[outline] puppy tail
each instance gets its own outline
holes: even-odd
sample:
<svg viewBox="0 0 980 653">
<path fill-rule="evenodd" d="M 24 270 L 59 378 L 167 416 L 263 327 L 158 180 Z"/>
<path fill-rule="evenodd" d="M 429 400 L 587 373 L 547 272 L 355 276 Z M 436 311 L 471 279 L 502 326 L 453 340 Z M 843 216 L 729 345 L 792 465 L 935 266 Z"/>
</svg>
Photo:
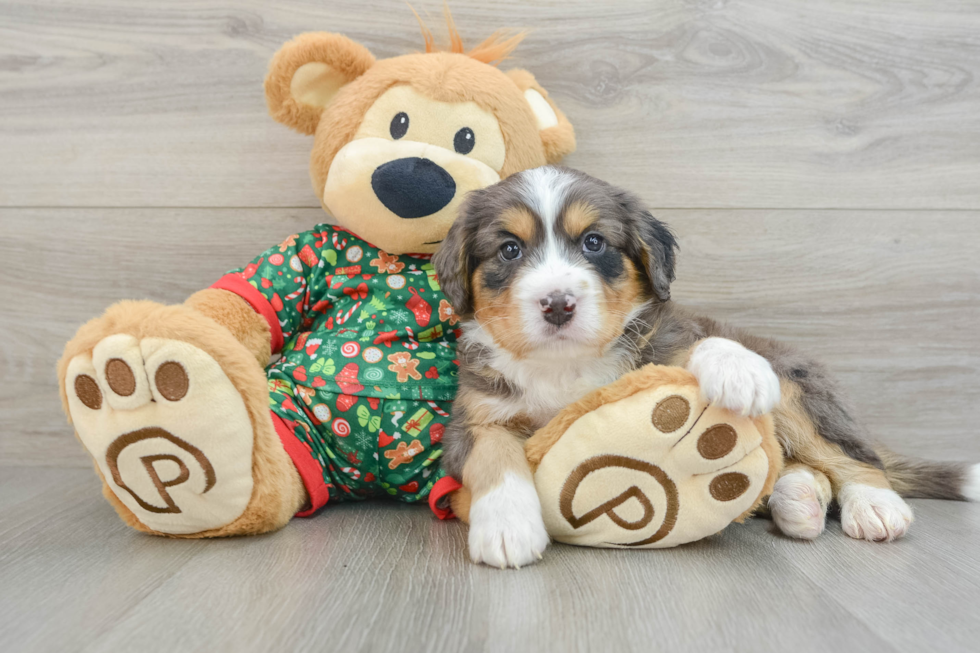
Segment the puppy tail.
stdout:
<svg viewBox="0 0 980 653">
<path fill-rule="evenodd" d="M 885 474 L 895 491 L 903 497 L 954 500 L 980 501 L 980 464 L 928 460 L 902 455 L 883 448 L 875 448 L 884 465 Z"/>
</svg>

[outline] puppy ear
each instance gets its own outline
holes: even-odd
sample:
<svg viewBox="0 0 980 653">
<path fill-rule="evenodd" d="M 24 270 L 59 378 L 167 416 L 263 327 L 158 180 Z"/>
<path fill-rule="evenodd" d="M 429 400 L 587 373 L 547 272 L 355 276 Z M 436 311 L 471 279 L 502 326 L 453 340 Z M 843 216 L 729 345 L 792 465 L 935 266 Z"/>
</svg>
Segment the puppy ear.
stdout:
<svg viewBox="0 0 980 653">
<path fill-rule="evenodd" d="M 367 71 L 374 63 L 374 57 L 365 47 L 342 35 L 321 32 L 303 34 L 283 45 L 273 58 L 265 83 L 266 98 L 270 113 L 275 120 L 305 134 L 313 134 L 325 107 L 333 100 L 340 89 Z"/>
<path fill-rule="evenodd" d="M 474 223 L 474 216 L 472 208 L 482 191 L 472 191 L 461 206 L 459 214 L 432 260 L 442 290 L 458 315 L 467 316 L 473 312 L 473 301 L 471 279 L 474 267 L 472 259 L 472 229 L 470 225 Z"/>
<path fill-rule="evenodd" d="M 563 113 L 549 97 L 547 91 L 539 85 L 532 74 L 526 70 L 514 69 L 506 73 L 522 92 L 536 119 L 547 163 L 551 164 L 559 162 L 562 158 L 575 150 L 576 146 L 574 130 L 571 124 Z"/>
<path fill-rule="evenodd" d="M 667 225 L 654 217 L 646 210 L 638 197 L 623 189 L 613 188 L 613 196 L 624 214 L 624 221 L 631 226 L 632 236 L 631 240 L 632 246 L 628 250 L 631 256 L 646 272 L 656 297 L 662 302 L 670 300 L 670 286 L 675 277 L 675 254 L 679 247 L 675 237 Z"/>
<path fill-rule="evenodd" d="M 644 263 L 655 294 L 660 301 L 664 302 L 670 299 L 670 286 L 675 278 L 675 255 L 678 245 L 675 237 L 667 225 L 655 218 L 647 211 L 641 211 L 638 215 L 637 231 L 642 245 L 641 259 Z"/>
</svg>

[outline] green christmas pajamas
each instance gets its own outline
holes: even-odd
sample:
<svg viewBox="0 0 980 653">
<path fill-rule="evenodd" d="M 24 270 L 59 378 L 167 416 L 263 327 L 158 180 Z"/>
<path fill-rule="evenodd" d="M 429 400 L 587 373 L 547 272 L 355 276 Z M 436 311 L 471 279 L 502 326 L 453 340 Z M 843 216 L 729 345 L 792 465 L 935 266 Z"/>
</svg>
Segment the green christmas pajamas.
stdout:
<svg viewBox="0 0 980 653">
<path fill-rule="evenodd" d="M 459 486 L 440 469 L 441 439 L 447 425 L 457 382 L 456 342 L 458 317 L 442 293 L 428 255 L 389 255 L 339 227 L 319 224 L 314 230 L 293 236 L 263 253 L 244 268 L 226 274 L 212 287 L 237 293 L 270 323 L 273 353 L 281 356 L 267 368 L 272 416 L 284 447 L 294 462 L 311 497 L 312 507 L 299 515 L 310 515 L 329 501 L 354 500 L 387 495 L 408 502 L 427 500 L 441 518 L 450 514 L 437 506 L 437 500 Z"/>
</svg>

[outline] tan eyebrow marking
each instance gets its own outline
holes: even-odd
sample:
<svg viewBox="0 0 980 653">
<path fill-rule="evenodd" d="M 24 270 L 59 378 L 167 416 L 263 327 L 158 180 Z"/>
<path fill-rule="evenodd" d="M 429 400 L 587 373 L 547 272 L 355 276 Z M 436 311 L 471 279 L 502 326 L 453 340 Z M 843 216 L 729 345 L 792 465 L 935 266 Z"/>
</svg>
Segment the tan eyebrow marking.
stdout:
<svg viewBox="0 0 980 653">
<path fill-rule="evenodd" d="M 582 201 L 576 201 L 567 207 L 563 214 L 563 225 L 565 230 L 572 239 L 576 240 L 585 232 L 597 222 L 599 218 L 598 210 L 594 206 Z"/>
<path fill-rule="evenodd" d="M 526 243 L 530 243 L 533 239 L 536 228 L 536 219 L 529 209 L 522 207 L 510 207 L 504 210 L 501 216 L 501 224 L 507 231 L 520 238 Z"/>
</svg>

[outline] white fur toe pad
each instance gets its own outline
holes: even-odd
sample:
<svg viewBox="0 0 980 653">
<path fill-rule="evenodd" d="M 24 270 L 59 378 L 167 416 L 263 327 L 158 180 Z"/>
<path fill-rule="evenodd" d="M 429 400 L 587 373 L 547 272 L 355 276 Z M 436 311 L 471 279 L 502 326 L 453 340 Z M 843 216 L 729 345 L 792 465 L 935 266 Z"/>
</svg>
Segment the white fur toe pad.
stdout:
<svg viewBox="0 0 980 653">
<path fill-rule="evenodd" d="M 783 534 L 798 539 L 815 539 L 824 531 L 825 525 L 826 507 L 820 504 L 816 482 L 811 472 L 801 469 L 784 475 L 777 482 L 769 499 L 768 504 L 774 522 Z"/>
<path fill-rule="evenodd" d="M 841 489 L 838 498 L 841 508 L 841 522 L 844 532 L 852 538 L 878 542 L 889 541 L 902 537 L 906 534 L 913 519 L 911 507 L 893 490 L 854 483 L 848 483 Z"/>
<path fill-rule="evenodd" d="M 469 542 L 470 557 L 475 562 L 501 568 L 526 566 L 538 561 L 550 541 L 542 518 L 540 503 L 534 486 L 530 481 L 508 471 L 500 485 L 485 494 L 473 503 L 470 511 Z"/>
</svg>

